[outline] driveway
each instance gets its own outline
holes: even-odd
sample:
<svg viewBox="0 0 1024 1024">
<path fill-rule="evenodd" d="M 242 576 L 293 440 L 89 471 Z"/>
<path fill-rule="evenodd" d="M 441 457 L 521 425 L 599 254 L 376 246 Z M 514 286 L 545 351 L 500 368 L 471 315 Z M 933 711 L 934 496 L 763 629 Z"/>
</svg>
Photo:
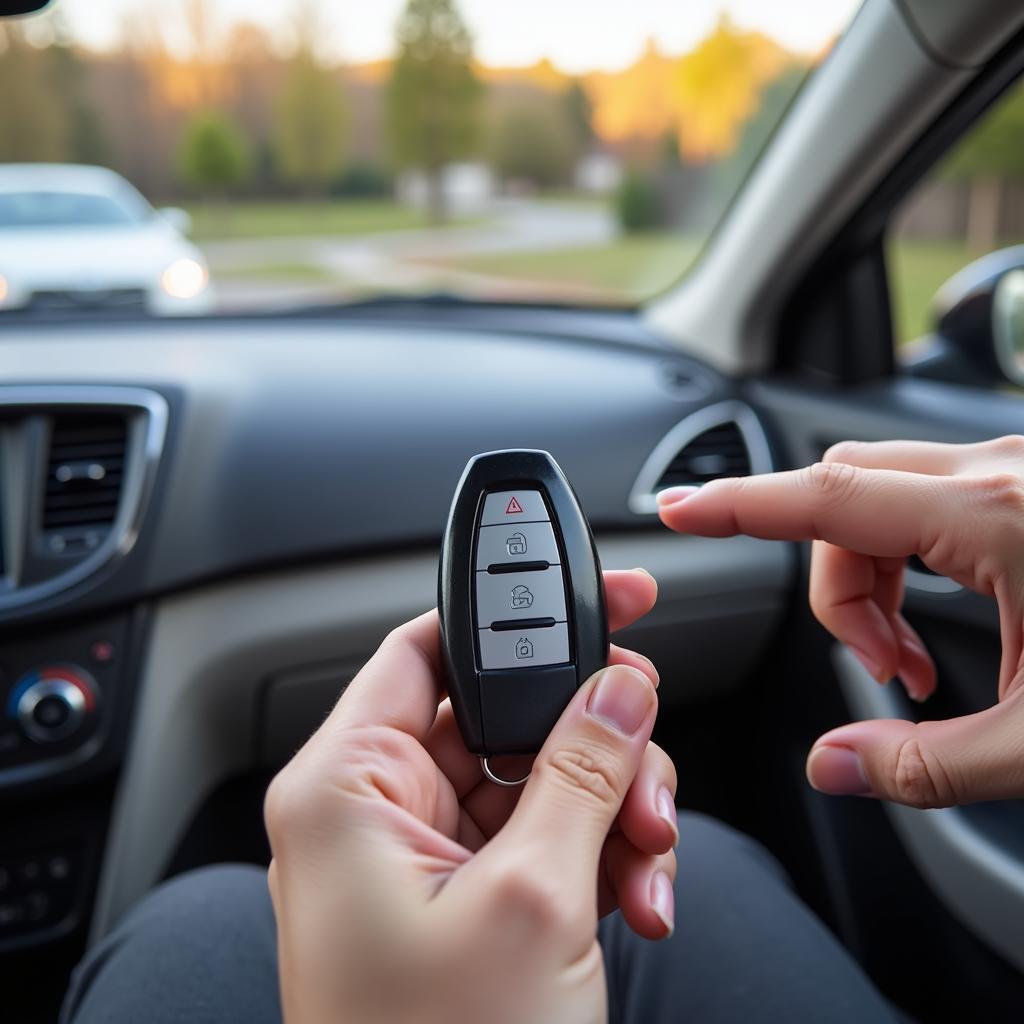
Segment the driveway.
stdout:
<svg viewBox="0 0 1024 1024">
<path fill-rule="evenodd" d="M 360 236 L 278 238 L 209 242 L 202 245 L 217 287 L 219 305 L 226 310 L 281 307 L 303 302 L 383 292 L 421 292 L 447 289 L 494 298 L 522 290 L 522 285 L 467 271 L 431 265 L 436 261 L 497 253 L 595 246 L 612 241 L 617 231 L 613 215 L 604 207 L 583 203 L 522 199 L 497 200 L 483 221 L 467 225 L 391 232 Z M 323 282 L 277 280 L 264 269 L 291 265 L 317 268 L 323 272 Z M 540 287 L 531 282 L 529 292 L 536 296 Z M 253 268 L 252 277 L 246 277 L 246 268 Z"/>
</svg>

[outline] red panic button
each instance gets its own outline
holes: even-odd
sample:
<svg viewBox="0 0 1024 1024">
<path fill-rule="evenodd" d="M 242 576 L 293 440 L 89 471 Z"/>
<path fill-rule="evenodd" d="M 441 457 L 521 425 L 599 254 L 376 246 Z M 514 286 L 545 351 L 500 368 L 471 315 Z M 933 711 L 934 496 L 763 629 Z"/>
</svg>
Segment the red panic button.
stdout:
<svg viewBox="0 0 1024 1024">
<path fill-rule="evenodd" d="M 519 489 L 515 491 L 492 492 L 485 495 L 480 522 L 481 526 L 526 522 L 548 522 L 550 518 L 543 496 L 538 489 Z"/>
</svg>

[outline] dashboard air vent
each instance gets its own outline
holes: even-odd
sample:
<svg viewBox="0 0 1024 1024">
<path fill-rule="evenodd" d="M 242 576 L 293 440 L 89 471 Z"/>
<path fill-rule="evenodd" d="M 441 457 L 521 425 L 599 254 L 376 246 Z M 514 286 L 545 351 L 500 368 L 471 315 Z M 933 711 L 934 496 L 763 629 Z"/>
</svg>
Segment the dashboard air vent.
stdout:
<svg viewBox="0 0 1024 1024">
<path fill-rule="evenodd" d="M 62 534 L 77 534 L 83 536 L 87 546 L 95 546 L 115 520 L 120 499 L 126 449 L 126 419 L 116 414 L 69 414 L 56 415 L 53 419 L 42 516 L 44 531 Z"/>
<path fill-rule="evenodd" d="M 749 406 L 738 400 L 727 400 L 696 410 L 673 427 L 658 443 L 640 470 L 628 499 L 629 508 L 636 514 L 649 515 L 657 512 L 657 493 L 669 487 L 703 484 L 724 477 L 739 477 L 770 472 L 772 468 L 771 454 L 765 434 L 757 416 Z"/>
<path fill-rule="evenodd" d="M 717 478 L 746 476 L 751 474 L 751 464 L 746 442 L 736 422 L 727 422 L 706 430 L 684 445 L 668 465 L 655 485 L 655 492 L 674 486 L 703 484 Z"/>
</svg>

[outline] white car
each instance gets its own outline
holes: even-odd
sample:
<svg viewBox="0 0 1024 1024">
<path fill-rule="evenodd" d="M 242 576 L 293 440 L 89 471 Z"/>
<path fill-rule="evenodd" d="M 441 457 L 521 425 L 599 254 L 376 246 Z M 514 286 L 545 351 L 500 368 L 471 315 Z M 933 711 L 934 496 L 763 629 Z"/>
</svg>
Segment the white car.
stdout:
<svg viewBox="0 0 1024 1024">
<path fill-rule="evenodd" d="M 26 163 L 0 165 L 0 309 L 118 307 L 138 308 L 157 315 L 206 313 L 213 305 L 208 271 L 200 250 L 183 236 L 189 226 L 189 215 L 181 209 L 155 210 L 131 184 L 109 169 L 94 166 Z"/>
</svg>

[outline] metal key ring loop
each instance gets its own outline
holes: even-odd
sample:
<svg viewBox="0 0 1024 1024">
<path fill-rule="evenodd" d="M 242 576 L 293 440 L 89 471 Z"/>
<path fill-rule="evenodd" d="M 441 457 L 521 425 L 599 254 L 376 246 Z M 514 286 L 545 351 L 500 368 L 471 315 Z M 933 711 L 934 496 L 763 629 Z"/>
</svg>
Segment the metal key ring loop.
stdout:
<svg viewBox="0 0 1024 1024">
<path fill-rule="evenodd" d="M 490 781 L 502 787 L 513 788 L 524 784 L 530 776 L 532 769 L 525 774 L 521 779 L 515 780 L 504 779 L 493 772 L 489 764 L 489 756 L 484 756 L 480 758 L 484 774 Z"/>
</svg>

